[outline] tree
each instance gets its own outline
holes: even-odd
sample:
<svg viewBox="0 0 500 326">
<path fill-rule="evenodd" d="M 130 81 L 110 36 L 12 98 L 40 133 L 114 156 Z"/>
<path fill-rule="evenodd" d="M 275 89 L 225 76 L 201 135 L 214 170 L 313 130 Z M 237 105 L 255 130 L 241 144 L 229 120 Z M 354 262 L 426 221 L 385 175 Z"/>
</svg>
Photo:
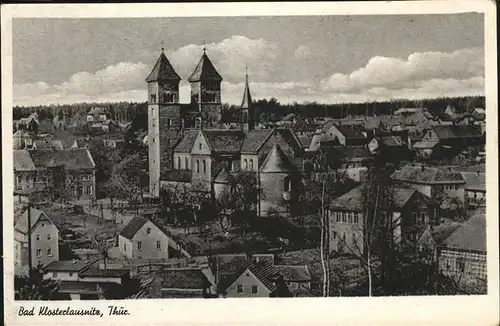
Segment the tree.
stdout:
<svg viewBox="0 0 500 326">
<path fill-rule="evenodd" d="M 57 295 L 59 286 L 58 282 L 51 279 L 44 279 L 44 276 L 46 273 L 40 264 L 29 272 L 29 276 L 25 276 L 21 278 L 16 280 L 15 284 L 16 290 L 16 300 L 49 300 L 54 299 Z"/>
<path fill-rule="evenodd" d="M 127 200 L 131 203 L 138 203 L 142 202 L 143 195 L 143 191 L 140 180 L 141 166 L 140 155 L 136 153 L 125 158 L 113 167 L 111 177 L 112 183 L 116 186 L 117 194 L 116 192 L 117 197 L 122 199 Z"/>
</svg>

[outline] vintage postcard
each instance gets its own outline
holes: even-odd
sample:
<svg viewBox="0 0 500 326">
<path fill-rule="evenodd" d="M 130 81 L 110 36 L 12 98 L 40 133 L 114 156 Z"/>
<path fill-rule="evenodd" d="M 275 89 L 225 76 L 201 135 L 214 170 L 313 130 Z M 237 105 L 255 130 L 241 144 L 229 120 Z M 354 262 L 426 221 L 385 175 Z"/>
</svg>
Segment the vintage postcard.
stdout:
<svg viewBox="0 0 500 326">
<path fill-rule="evenodd" d="M 496 8 L 493 1 L 403 1 L 391 2 L 18 5 L 2 6 L 2 105 L 4 292 L 6 325 L 250 325 L 336 325 L 494 325 L 498 324 L 498 165 Z"/>
</svg>

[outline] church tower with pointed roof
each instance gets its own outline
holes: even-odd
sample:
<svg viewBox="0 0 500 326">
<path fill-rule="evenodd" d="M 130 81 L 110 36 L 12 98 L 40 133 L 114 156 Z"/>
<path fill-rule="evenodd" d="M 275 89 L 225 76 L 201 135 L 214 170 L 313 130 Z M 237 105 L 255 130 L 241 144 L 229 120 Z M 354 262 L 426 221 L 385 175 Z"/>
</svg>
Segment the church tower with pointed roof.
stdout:
<svg viewBox="0 0 500 326">
<path fill-rule="evenodd" d="M 197 106 L 199 113 L 199 123 L 201 123 L 201 127 L 217 127 L 220 122 L 222 113 L 221 92 L 221 83 L 223 79 L 214 66 L 206 53 L 205 47 L 201 58 L 188 80 L 190 82 L 191 90 L 191 103 Z"/>
<path fill-rule="evenodd" d="M 172 167 L 173 148 L 179 140 L 181 125 L 181 113 L 179 101 L 179 83 L 181 79 L 167 58 L 162 47 L 161 53 L 149 76 L 145 79 L 148 85 L 148 134 L 150 194 L 154 196 L 159 196 L 160 186 L 160 177 L 161 171 Z"/>
<path fill-rule="evenodd" d="M 245 87 L 244 90 L 241 107 L 241 122 L 244 132 L 248 132 L 254 129 L 254 111 L 251 94 L 249 88 L 248 75 L 248 71 L 246 71 Z"/>
</svg>

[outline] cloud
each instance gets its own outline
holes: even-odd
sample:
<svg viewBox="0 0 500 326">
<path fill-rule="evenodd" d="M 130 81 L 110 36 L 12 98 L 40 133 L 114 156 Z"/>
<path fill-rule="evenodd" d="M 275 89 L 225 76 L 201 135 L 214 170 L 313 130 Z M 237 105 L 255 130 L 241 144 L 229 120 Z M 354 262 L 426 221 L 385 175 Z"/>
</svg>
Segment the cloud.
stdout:
<svg viewBox="0 0 500 326">
<path fill-rule="evenodd" d="M 478 48 L 468 48 L 449 53 L 437 52 L 419 52 L 411 54 L 406 60 L 398 58 L 376 56 L 369 60 L 365 67 L 360 68 L 348 74 L 334 73 L 328 78 L 321 81 L 320 85 L 323 90 L 338 92 L 351 92 L 356 93 L 374 87 L 380 87 L 392 89 L 402 89 L 407 88 L 413 84 L 438 79 L 448 79 L 459 80 L 477 77 L 484 76 L 484 54 L 482 49 Z"/>
<path fill-rule="evenodd" d="M 261 38 L 257 39 L 251 39 L 244 36 L 233 36 L 217 43 L 213 43 L 205 45 L 207 54 L 214 65 L 225 81 L 236 82 L 243 80 L 245 73 L 245 67 L 247 66 L 255 79 L 266 79 L 274 72 L 279 47 Z M 187 80 L 198 62 L 203 52 L 203 45 L 194 45 L 190 44 L 173 51 L 167 51 L 167 56 L 174 67 L 184 80 Z"/>
</svg>

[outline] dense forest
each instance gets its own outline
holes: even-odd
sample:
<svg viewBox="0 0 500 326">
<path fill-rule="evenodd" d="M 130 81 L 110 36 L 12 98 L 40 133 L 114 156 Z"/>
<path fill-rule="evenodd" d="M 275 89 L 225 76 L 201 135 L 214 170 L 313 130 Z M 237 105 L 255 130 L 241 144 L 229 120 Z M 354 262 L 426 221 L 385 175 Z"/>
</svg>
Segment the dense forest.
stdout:
<svg viewBox="0 0 500 326">
<path fill-rule="evenodd" d="M 314 102 L 304 103 L 282 104 L 275 98 L 267 99 L 259 99 L 254 102 L 255 112 L 255 119 L 262 122 L 279 120 L 290 113 L 305 117 L 324 117 L 341 118 L 350 115 L 379 115 L 390 114 L 400 108 L 409 107 L 417 107 L 426 108 L 431 114 L 439 116 L 449 106 L 454 107 L 456 113 L 470 112 L 477 108 L 485 108 L 485 96 L 475 96 L 473 97 L 445 97 L 432 99 L 414 100 L 396 100 L 380 102 L 358 103 L 326 104 Z M 40 120 L 51 119 L 57 115 L 61 117 L 64 113 L 68 118 L 75 119 L 84 118 L 86 113 L 94 107 L 106 108 L 114 120 L 125 122 L 132 121 L 138 129 L 147 129 L 147 103 L 125 102 L 115 103 L 81 103 L 66 105 L 58 105 L 21 107 L 17 106 L 13 108 L 13 119 L 16 120 L 27 116 L 31 113 L 37 111 Z M 239 113 L 239 106 L 223 104 L 223 121 L 238 121 Z"/>
</svg>

